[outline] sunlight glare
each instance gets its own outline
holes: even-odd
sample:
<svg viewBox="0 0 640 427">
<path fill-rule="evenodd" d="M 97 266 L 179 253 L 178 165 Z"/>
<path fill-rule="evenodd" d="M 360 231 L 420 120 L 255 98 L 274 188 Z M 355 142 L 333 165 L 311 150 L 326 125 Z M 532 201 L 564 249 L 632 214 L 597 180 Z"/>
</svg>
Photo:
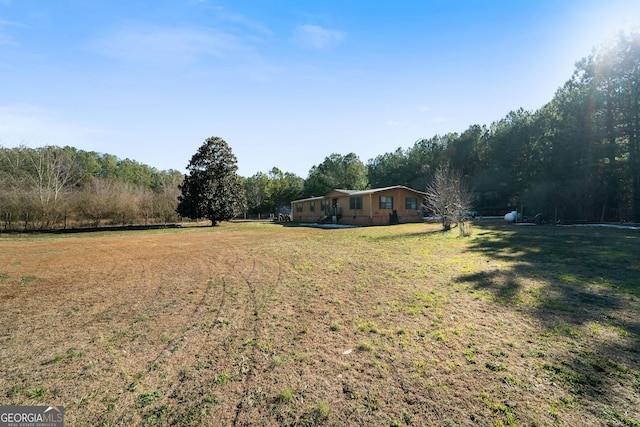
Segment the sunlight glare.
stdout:
<svg viewBox="0 0 640 427">
<path fill-rule="evenodd" d="M 585 2 L 585 9 L 578 11 L 572 32 L 572 43 L 576 59 L 587 56 L 594 48 L 614 41 L 621 32 L 640 31 L 640 2 L 633 0 L 614 0 L 606 2 L 593 4 Z"/>
</svg>

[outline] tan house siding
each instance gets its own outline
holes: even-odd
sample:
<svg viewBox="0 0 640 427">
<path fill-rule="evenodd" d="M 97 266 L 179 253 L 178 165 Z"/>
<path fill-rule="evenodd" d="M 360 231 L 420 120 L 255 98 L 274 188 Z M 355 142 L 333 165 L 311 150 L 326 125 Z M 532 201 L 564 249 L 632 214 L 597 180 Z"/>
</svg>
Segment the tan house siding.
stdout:
<svg viewBox="0 0 640 427">
<path fill-rule="evenodd" d="M 324 197 L 316 197 L 307 199 L 298 200 L 291 203 L 292 219 L 293 221 L 302 222 L 318 222 L 324 215 L 321 207 Z"/>
<path fill-rule="evenodd" d="M 357 225 L 383 225 L 390 224 L 393 212 L 397 213 L 398 223 L 422 222 L 422 214 L 421 207 L 424 193 L 402 186 L 391 187 L 360 191 L 335 189 L 324 196 L 294 201 L 292 203 L 293 220 L 300 222 L 333 222 L 334 216 L 337 223 Z M 313 205 L 315 209 L 311 211 Z"/>
</svg>

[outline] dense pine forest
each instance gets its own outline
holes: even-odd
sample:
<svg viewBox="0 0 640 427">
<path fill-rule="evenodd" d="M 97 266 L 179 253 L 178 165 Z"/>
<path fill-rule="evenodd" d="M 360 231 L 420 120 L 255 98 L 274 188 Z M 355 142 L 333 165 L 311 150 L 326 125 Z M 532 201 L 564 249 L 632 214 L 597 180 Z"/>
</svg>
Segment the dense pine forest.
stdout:
<svg viewBox="0 0 640 427">
<path fill-rule="evenodd" d="M 395 183 L 421 188 L 429 181 L 435 168 L 446 162 L 462 173 L 475 190 L 475 205 L 479 213 L 503 213 L 511 209 L 524 207 L 525 212 L 576 220 L 640 221 L 640 33 L 621 34 L 615 42 L 599 47 L 588 57 L 577 63 L 573 74 L 563 87 L 559 88 L 551 101 L 538 111 L 512 111 L 502 119 L 487 126 L 472 125 L 461 134 L 450 134 L 419 140 L 410 148 L 380 155 L 368 163 L 369 186 L 376 187 Z"/>
<path fill-rule="evenodd" d="M 490 125 L 471 125 L 464 131 L 420 139 L 411 146 L 382 154 L 364 164 L 356 154 L 332 154 L 311 169 L 306 179 L 276 168 L 243 179 L 249 215 L 266 215 L 295 198 L 321 195 L 334 188 L 352 188 L 356 189 L 403 185 L 423 190 L 439 167 L 447 165 L 461 173 L 474 192 L 474 208 L 481 215 L 500 214 L 518 208 L 531 215 L 539 214 L 551 220 L 622 221 L 640 222 L 640 33 L 620 34 L 615 41 L 597 48 L 587 57 L 577 62 L 572 76 L 547 104 L 537 111 L 516 110 Z M 182 174 L 176 170 L 161 171 L 128 159 L 122 160 L 113 155 L 82 151 L 71 147 L 45 147 L 33 149 L 22 147 L 0 149 L 0 219 L 4 229 L 35 229 L 109 225 L 163 223 L 179 220 L 175 212 Z"/>
</svg>

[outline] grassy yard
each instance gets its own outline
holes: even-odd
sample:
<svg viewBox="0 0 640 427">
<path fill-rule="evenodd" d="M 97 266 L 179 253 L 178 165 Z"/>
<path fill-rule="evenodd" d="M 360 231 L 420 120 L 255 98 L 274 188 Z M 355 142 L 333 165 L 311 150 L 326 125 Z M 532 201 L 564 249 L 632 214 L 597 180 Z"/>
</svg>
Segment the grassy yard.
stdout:
<svg viewBox="0 0 640 427">
<path fill-rule="evenodd" d="M 556 426 L 640 426 L 640 231 L 592 228 L 491 226 L 475 224 L 471 237 L 439 232 L 437 225 L 416 224 L 387 227 L 323 230 L 262 223 L 225 224 L 218 227 L 63 235 L 0 236 L 0 402 L 4 405 L 63 405 L 68 426 L 127 426 L 131 425 L 290 426 Z"/>
</svg>

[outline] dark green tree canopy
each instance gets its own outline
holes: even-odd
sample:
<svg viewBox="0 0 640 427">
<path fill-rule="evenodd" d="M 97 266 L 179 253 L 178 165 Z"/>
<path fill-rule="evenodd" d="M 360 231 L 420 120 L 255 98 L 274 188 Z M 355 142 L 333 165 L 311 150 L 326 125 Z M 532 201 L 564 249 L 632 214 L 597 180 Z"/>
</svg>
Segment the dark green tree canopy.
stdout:
<svg viewBox="0 0 640 427">
<path fill-rule="evenodd" d="M 289 206 L 290 202 L 301 197 L 304 183 L 304 179 L 290 172 L 284 172 L 274 166 L 268 173 L 259 172 L 252 176 L 243 180 L 250 215 L 251 214 L 262 214 L 267 215 L 275 213 L 276 207 Z"/>
<path fill-rule="evenodd" d="M 368 186 L 368 177 L 367 168 L 355 153 L 350 153 L 345 156 L 334 153 L 323 161 L 320 165 L 312 167 L 305 182 L 303 192 L 305 196 L 316 196 L 325 194 L 336 188 L 358 190 L 365 190 Z"/>
<path fill-rule="evenodd" d="M 222 139 L 218 137 L 209 137 L 193 156 L 187 168 L 188 172 L 179 188 L 181 193 L 178 199 L 177 211 L 181 216 L 193 219 L 205 218 L 211 221 L 214 227 L 218 221 L 226 221 L 231 219 L 244 211 L 246 204 L 244 189 L 237 173 L 237 160 L 228 144 Z"/>
</svg>

